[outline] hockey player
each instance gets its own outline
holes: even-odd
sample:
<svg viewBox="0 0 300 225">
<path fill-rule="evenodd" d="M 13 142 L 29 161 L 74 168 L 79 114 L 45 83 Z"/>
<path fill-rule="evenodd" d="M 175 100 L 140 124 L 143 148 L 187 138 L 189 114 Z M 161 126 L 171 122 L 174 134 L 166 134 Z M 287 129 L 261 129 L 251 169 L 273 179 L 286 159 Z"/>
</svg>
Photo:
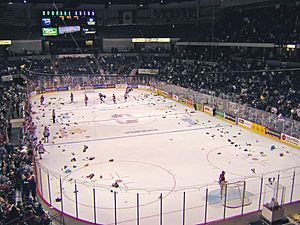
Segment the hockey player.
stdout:
<svg viewBox="0 0 300 225">
<path fill-rule="evenodd" d="M 129 94 L 132 90 L 133 92 L 133 89 L 128 87 L 127 87 L 125 92 Z"/>
<path fill-rule="evenodd" d="M 49 138 L 50 134 L 49 129 L 46 125 L 44 128 L 43 134 L 44 138 L 44 143 L 48 143 L 49 142 Z"/>
<path fill-rule="evenodd" d="M 104 103 L 104 99 L 106 96 L 101 93 L 99 93 L 99 95 L 100 103 Z"/>
<path fill-rule="evenodd" d="M 112 96 L 113 104 L 116 104 L 116 98 L 114 93 Z"/>
<path fill-rule="evenodd" d="M 74 103 L 74 96 L 72 92 L 71 91 L 70 98 L 70 102 L 73 103 Z"/>
<path fill-rule="evenodd" d="M 124 97 L 124 102 L 127 102 L 128 96 L 128 92 L 125 92 Z"/>
<path fill-rule="evenodd" d="M 40 104 L 43 105 L 44 103 L 45 98 L 43 97 L 45 96 L 41 95 L 40 100 Z"/>
<path fill-rule="evenodd" d="M 53 125 L 56 121 L 56 114 L 54 108 L 52 111 L 52 119 Z"/>
<path fill-rule="evenodd" d="M 220 195 L 222 198 L 223 192 L 223 190 L 225 186 L 226 182 L 225 175 L 225 171 L 221 171 L 223 172 L 219 175 L 219 179 L 218 183 L 220 186 Z"/>
<path fill-rule="evenodd" d="M 88 102 L 88 97 L 89 96 L 85 95 L 84 102 L 85 102 L 85 106 L 87 106 Z"/>
<path fill-rule="evenodd" d="M 42 159 L 42 154 L 44 154 L 45 150 L 43 145 L 41 140 L 40 142 L 39 140 L 39 144 L 35 147 L 37 148 L 37 153 L 38 153 L 40 157 L 38 158 Z"/>
</svg>

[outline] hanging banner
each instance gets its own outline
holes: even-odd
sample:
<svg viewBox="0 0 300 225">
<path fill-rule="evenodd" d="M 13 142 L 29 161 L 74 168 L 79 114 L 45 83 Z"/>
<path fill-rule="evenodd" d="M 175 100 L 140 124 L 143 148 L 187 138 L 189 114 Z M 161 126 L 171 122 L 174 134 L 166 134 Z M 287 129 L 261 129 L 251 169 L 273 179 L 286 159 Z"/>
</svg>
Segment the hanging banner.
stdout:
<svg viewBox="0 0 300 225">
<path fill-rule="evenodd" d="M 160 72 L 159 71 L 158 69 L 138 69 L 138 74 L 145 74 L 152 75 L 156 75 Z"/>
<path fill-rule="evenodd" d="M 13 76 L 11 75 L 7 75 L 5 76 L 1 76 L 2 81 L 5 82 L 13 81 Z"/>
</svg>

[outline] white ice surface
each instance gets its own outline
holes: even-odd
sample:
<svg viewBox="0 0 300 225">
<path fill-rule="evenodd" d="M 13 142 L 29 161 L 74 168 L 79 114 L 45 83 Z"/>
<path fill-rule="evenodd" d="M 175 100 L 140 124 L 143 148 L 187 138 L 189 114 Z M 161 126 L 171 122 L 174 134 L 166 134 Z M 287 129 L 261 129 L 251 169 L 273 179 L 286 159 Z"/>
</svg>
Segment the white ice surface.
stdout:
<svg viewBox="0 0 300 225">
<path fill-rule="evenodd" d="M 166 225 L 182 225 L 183 191 L 186 195 L 186 225 L 202 223 L 204 219 L 204 210 L 206 187 L 212 196 L 219 192 L 218 177 L 222 170 L 226 170 L 226 179 L 230 182 L 246 180 L 247 192 L 251 193 L 252 204 L 244 208 L 244 212 L 257 210 L 261 174 L 265 176 L 265 182 L 270 177 L 277 177 L 278 171 L 281 177 L 280 181 L 287 187 L 286 202 L 289 201 L 292 176 L 295 169 L 289 169 L 300 165 L 300 154 L 298 150 L 239 127 L 187 107 L 181 104 L 146 91 L 136 90 L 130 93 L 128 101 L 124 102 L 124 89 L 105 89 L 87 93 L 89 100 L 88 106 L 84 106 L 84 91 L 73 92 L 75 103 L 70 103 L 70 92 L 61 92 L 45 94 L 45 104 L 40 106 L 39 96 L 32 97 L 33 111 L 33 118 L 38 127 L 38 137 L 41 138 L 44 125 L 50 126 L 50 143 L 44 145 L 47 152 L 39 162 L 43 168 L 37 174 L 42 178 L 39 187 L 45 199 L 61 210 L 61 203 L 54 200 L 60 196 L 59 179 L 61 177 L 63 189 L 63 212 L 76 217 L 75 182 L 77 187 L 78 217 L 94 223 L 94 212 L 93 189 L 96 197 L 96 222 L 102 224 L 114 224 L 114 195 L 113 191 L 117 191 L 117 223 L 127 225 L 136 224 L 136 215 L 137 193 L 139 193 L 140 217 L 140 224 L 147 225 L 159 224 L 160 204 L 160 193 L 163 197 L 163 220 Z M 223 218 L 223 206 L 216 197 L 215 201 L 208 205 L 208 221 Z M 294 199 L 300 199 L 299 183 L 300 179 L 296 180 Z M 226 216 L 237 215 L 241 209 L 226 209 Z M 52 124 L 51 110 L 56 109 L 57 123 Z M 98 97 L 99 92 L 106 95 L 105 103 L 101 104 Z M 111 184 L 118 180 L 120 188 L 111 188 Z M 117 104 L 112 103 L 113 92 L 117 98 Z M 72 173 L 64 173 L 66 167 L 71 169 Z M 92 179 L 86 177 L 91 174 L 95 174 Z M 271 151 L 272 144 L 276 146 L 275 150 Z M 84 145 L 89 147 L 83 152 Z M 299 177 L 299 168 L 295 174 Z M 73 157 L 76 162 L 70 162 Z M 91 161 L 88 157 L 95 157 Z"/>
</svg>

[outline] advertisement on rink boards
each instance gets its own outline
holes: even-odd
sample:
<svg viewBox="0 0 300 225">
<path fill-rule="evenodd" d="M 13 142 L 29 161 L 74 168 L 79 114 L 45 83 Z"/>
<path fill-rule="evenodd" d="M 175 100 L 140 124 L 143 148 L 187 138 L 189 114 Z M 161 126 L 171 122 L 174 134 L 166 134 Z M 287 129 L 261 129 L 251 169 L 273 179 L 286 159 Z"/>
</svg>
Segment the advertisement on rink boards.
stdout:
<svg viewBox="0 0 300 225">
<path fill-rule="evenodd" d="M 127 87 L 130 88 L 138 88 L 138 85 L 136 84 L 128 84 Z"/>
<path fill-rule="evenodd" d="M 154 87 L 150 87 L 150 90 L 153 92 L 158 92 L 158 89 Z"/>
<path fill-rule="evenodd" d="M 185 103 L 190 106 L 194 105 L 193 104 L 193 101 L 188 99 L 187 98 Z"/>
<path fill-rule="evenodd" d="M 40 91 L 43 92 L 52 92 L 57 90 L 53 87 L 51 88 L 46 88 L 45 91 Z"/>
<path fill-rule="evenodd" d="M 91 90 L 95 88 L 94 85 L 85 85 L 87 86 L 82 86 L 81 89 L 84 90 Z"/>
<path fill-rule="evenodd" d="M 169 93 L 164 91 L 158 90 L 157 91 L 158 94 L 163 96 L 166 97 L 170 94 Z"/>
<path fill-rule="evenodd" d="M 105 88 L 115 88 L 115 84 L 107 84 L 106 83 Z"/>
<path fill-rule="evenodd" d="M 193 103 L 195 104 L 193 105 L 195 110 L 202 111 L 203 113 L 203 105 L 197 103 Z"/>
<path fill-rule="evenodd" d="M 284 142 L 300 147 L 300 140 L 296 138 L 283 133 L 281 135 L 281 140 Z"/>
<path fill-rule="evenodd" d="M 265 127 L 263 126 L 252 122 L 251 125 L 251 129 L 260 134 L 263 134 L 264 136 L 265 132 Z"/>
<path fill-rule="evenodd" d="M 185 98 L 180 97 L 182 98 L 179 98 L 179 101 L 187 105 L 192 106 L 193 106 L 193 101 Z"/>
<path fill-rule="evenodd" d="M 226 113 L 224 113 L 224 117 L 225 119 L 230 121 L 231 122 L 237 123 L 236 122 L 236 117 Z"/>
<path fill-rule="evenodd" d="M 80 90 L 81 88 L 81 87 L 77 85 L 78 86 L 71 86 L 70 85 L 69 90 Z"/>
<path fill-rule="evenodd" d="M 37 94 L 37 91 L 32 91 L 30 94 L 30 96 L 33 96 Z"/>
<path fill-rule="evenodd" d="M 224 118 L 224 112 L 221 111 L 217 109 L 215 111 L 215 116 L 217 117 Z"/>
<path fill-rule="evenodd" d="M 151 90 L 151 87 L 150 86 L 142 85 L 138 85 L 139 90 L 140 89 L 147 90 Z"/>
<path fill-rule="evenodd" d="M 251 128 L 249 129 L 253 128 L 251 126 L 252 123 L 249 121 L 242 118 L 238 118 L 238 125 L 240 125 L 244 127 Z"/>
<path fill-rule="evenodd" d="M 104 85 L 99 84 L 97 85 L 93 85 L 94 89 L 98 89 L 105 88 L 107 87 Z"/>
<path fill-rule="evenodd" d="M 172 97 L 174 100 L 179 101 L 179 97 L 177 95 L 173 94 Z"/>
<path fill-rule="evenodd" d="M 208 106 L 205 106 L 204 104 L 203 111 L 209 114 L 213 115 L 213 108 L 212 108 Z"/>
<path fill-rule="evenodd" d="M 265 129 L 265 134 L 269 136 L 273 137 L 277 139 L 281 139 L 281 134 L 278 132 L 272 130 L 268 128 Z"/>
<path fill-rule="evenodd" d="M 73 89 L 74 87 L 70 88 L 70 90 L 89 90 L 95 89 L 110 88 L 114 88 L 117 86 L 114 84 L 96 84 L 92 85 L 82 86 L 77 89 L 76 88 L 76 85 L 75 88 L 76 89 Z"/>
<path fill-rule="evenodd" d="M 127 84 L 116 84 L 115 87 L 118 88 L 127 88 Z"/>
<path fill-rule="evenodd" d="M 69 87 L 67 86 L 63 86 L 65 87 L 57 87 L 57 89 L 55 90 L 60 91 L 65 91 L 69 90 Z"/>
</svg>

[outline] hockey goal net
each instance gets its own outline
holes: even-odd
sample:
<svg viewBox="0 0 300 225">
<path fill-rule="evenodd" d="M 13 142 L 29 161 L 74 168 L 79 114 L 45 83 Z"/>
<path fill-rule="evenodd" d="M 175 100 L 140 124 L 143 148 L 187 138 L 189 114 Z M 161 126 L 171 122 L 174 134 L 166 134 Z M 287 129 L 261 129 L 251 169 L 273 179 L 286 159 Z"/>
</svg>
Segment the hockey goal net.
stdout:
<svg viewBox="0 0 300 225">
<path fill-rule="evenodd" d="M 222 203 L 225 207 L 232 208 L 238 208 L 244 206 L 250 205 L 251 203 L 251 201 L 246 190 L 246 182 L 242 181 L 237 181 L 239 182 L 235 182 L 229 183 L 230 182 L 225 183 L 222 189 L 222 193 L 221 200 L 222 198 Z"/>
</svg>

